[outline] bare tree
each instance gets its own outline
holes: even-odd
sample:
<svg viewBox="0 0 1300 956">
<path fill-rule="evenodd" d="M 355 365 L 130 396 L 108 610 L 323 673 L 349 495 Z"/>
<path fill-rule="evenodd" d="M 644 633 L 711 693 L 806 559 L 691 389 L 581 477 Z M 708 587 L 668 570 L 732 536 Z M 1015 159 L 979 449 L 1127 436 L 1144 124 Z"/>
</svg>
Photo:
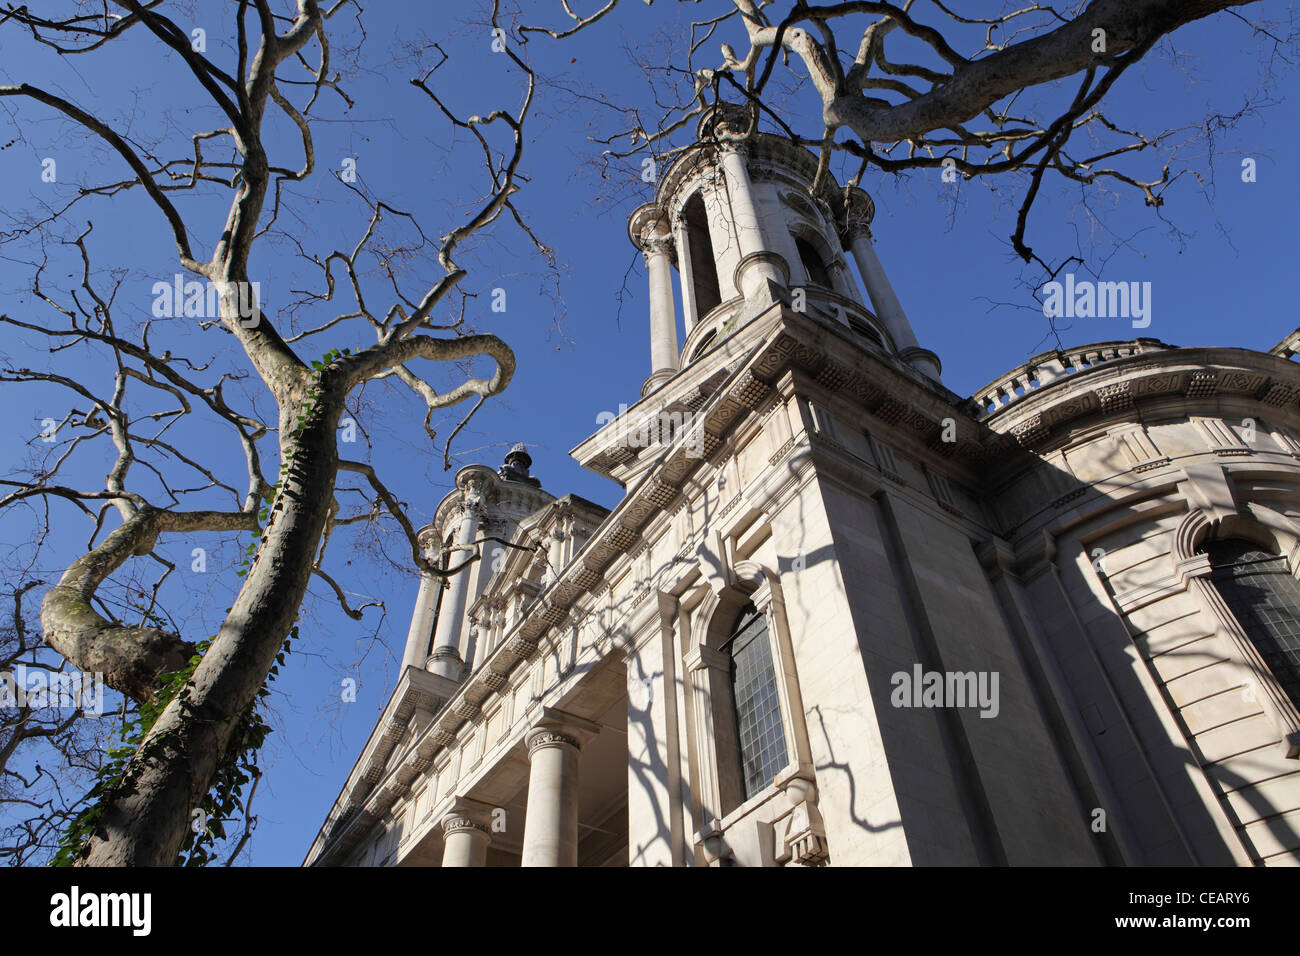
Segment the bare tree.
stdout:
<svg viewBox="0 0 1300 956">
<path fill-rule="evenodd" d="M 50 653 L 33 628 L 22 599 L 40 583 L 26 580 L 6 594 L 9 614 L 0 625 L 0 803 L 10 821 L 0 833 L 0 862 L 21 866 L 45 861 L 56 851 L 63 831 L 82 809 L 91 780 L 100 766 L 110 722 L 82 718 L 87 708 L 102 714 L 103 694 L 74 682 L 65 662 Z"/>
<path fill-rule="evenodd" d="M 251 714 L 282 652 L 313 575 L 326 584 L 350 618 L 362 617 L 322 562 L 332 533 L 347 525 L 384 520 L 404 533 L 413 565 L 429 575 L 452 575 L 479 557 L 478 549 L 449 562 L 427 560 L 403 506 L 370 462 L 341 458 L 336 434 L 352 400 L 371 382 L 408 388 L 423 404 L 430 441 L 435 412 L 471 402 L 465 419 L 510 383 L 516 358 L 502 338 L 471 330 L 456 292 L 467 271 L 457 257 L 462 245 L 506 215 L 532 237 L 514 205 L 534 89 L 534 74 L 512 45 L 501 49 L 521 78 L 518 105 L 462 118 L 438 90 L 446 53 L 436 43 L 419 51 L 424 67 L 411 81 L 437 116 L 482 156 L 485 181 L 465 219 L 432 241 L 413 215 L 373 195 L 345 171 L 319 169 L 313 141 L 325 102 L 353 106 L 333 59 L 339 43 L 359 41 L 361 12 L 347 0 L 337 2 L 246 0 L 207 7 L 203 43 L 190 29 L 195 12 L 160 0 L 71 1 L 0 9 L 7 48 L 51 49 L 61 65 L 112 54 L 121 44 L 145 44 L 204 92 L 187 116 L 219 115 L 216 128 L 183 128 L 179 118 L 147 140 L 134 126 L 78 105 L 53 79 L 0 85 L 25 141 L 54 115 L 106 149 L 117 170 L 106 181 L 81 183 L 65 204 L 20 223 L 2 237 L 10 248 L 26 239 L 35 249 L 32 304 L 0 315 L 9 330 L 43 344 L 53 359 L 47 368 L 4 367 L 0 379 L 69 395 L 67 414 L 50 419 L 22 475 L 5 479 L 0 513 L 70 502 L 91 524 L 90 541 L 43 596 L 40 618 L 45 641 L 77 669 L 94 674 L 152 714 L 139 747 L 98 803 L 78 859 L 88 865 L 171 865 L 187 840 L 191 811 L 202 805 L 214 783 L 241 774 L 234 761 L 261 737 Z M 72 212 L 110 196 L 115 207 L 141 193 L 175 249 L 175 317 L 217 342 L 188 355 L 150 344 L 163 336 L 156 318 L 136 322 L 119 296 L 126 275 L 95 269 L 94 227 L 70 228 Z M 159 589 L 175 568 L 159 544 L 178 535 L 224 537 L 253 534 L 240 590 L 210 643 L 184 634 L 158 602 Z M 278 225 L 296 186 L 323 175 L 363 210 L 354 245 L 319 255 Z M 319 278 L 277 317 L 260 307 L 256 274 L 285 268 L 266 244 L 272 234 L 289 243 Z M 111 575 L 140 573 L 141 562 L 156 567 L 156 580 L 131 615 L 106 605 L 101 591 Z M 225 430 L 228 447 L 202 459 L 180 435 L 200 420 Z M 303 349 L 358 326 L 371 330 L 373 345 L 327 350 L 319 360 Z M 113 462 L 100 489 L 67 474 L 89 468 L 107 442 Z M 64 370 L 63 357 L 93 353 L 101 382 Z M 416 370 L 422 360 L 464 377 L 447 384 Z M 76 263 L 70 284 L 46 280 L 67 255 Z M 408 239 L 380 241 L 383 228 L 400 223 Z M 220 218 L 205 217 L 214 196 L 225 197 Z M 473 360 L 490 360 L 491 374 L 473 374 Z M 412 291 L 412 272 L 436 275 Z M 230 460 L 242 462 L 243 478 L 231 478 Z"/>
<path fill-rule="evenodd" d="M 690 24 L 690 36 L 644 57 L 643 67 L 655 82 L 654 104 L 616 103 L 584 92 L 581 98 L 618 111 L 620 127 L 603 139 L 605 164 L 650 153 L 663 160 L 687 145 L 678 134 L 721 98 L 750 105 L 749 123 L 723 125 L 718 138 L 744 139 L 762 122 L 820 153 L 820 180 L 838 152 L 858 168 L 847 185 L 858 185 L 868 168 L 890 173 L 935 169 L 948 180 L 1022 173 L 1025 180 L 1011 243 L 1018 256 L 1056 273 L 1025 240 L 1030 213 L 1048 171 L 1082 185 L 1136 190 L 1148 206 L 1161 206 L 1165 192 L 1186 170 L 1177 154 L 1242 118 L 1216 115 L 1160 130 L 1129 129 L 1105 115 L 1108 95 L 1127 71 L 1189 23 L 1222 14 L 1226 28 L 1246 28 L 1267 51 L 1269 72 L 1291 66 L 1299 40 L 1293 25 L 1249 22 L 1233 8 L 1251 6 L 1251 0 L 1087 0 L 1062 5 L 1028 2 L 996 5 L 913 0 L 897 3 L 854 0 L 818 4 L 800 0 L 717 0 Z M 586 15 L 566 4 L 567 20 L 553 25 L 526 25 L 521 31 L 559 37 L 587 28 L 612 14 L 619 0 L 593 0 Z M 811 125 L 798 119 L 811 93 L 818 108 Z M 531 9 L 516 8 L 516 16 L 533 18 Z"/>
</svg>

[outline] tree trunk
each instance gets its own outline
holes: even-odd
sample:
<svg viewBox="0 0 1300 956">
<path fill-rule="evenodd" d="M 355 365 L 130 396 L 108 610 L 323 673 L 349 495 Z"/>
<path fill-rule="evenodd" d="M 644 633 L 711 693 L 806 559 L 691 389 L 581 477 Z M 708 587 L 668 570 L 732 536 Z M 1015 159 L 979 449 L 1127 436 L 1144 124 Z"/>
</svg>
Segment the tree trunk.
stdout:
<svg viewBox="0 0 1300 956">
<path fill-rule="evenodd" d="M 106 799 L 104 812 L 81 865 L 102 866 L 174 865 L 184 841 L 191 813 L 208 791 L 240 718 L 257 696 L 294 622 L 309 583 L 311 569 L 332 499 L 337 467 L 336 430 L 343 406 L 343 395 L 322 385 L 314 407 L 297 433 L 293 434 L 302 399 L 284 405 L 281 415 L 281 459 L 290 462 L 263 538 L 238 596 L 192 679 L 187 702 L 173 701 L 160 716 L 130 764 L 120 788 Z"/>
</svg>

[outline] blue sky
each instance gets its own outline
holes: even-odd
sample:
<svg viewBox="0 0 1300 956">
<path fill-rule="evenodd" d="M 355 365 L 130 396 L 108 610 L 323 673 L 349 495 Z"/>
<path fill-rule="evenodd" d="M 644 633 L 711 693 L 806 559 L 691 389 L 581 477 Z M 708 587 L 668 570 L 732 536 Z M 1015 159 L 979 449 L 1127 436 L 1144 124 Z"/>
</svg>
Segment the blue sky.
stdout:
<svg viewBox="0 0 1300 956">
<path fill-rule="evenodd" d="M 479 461 L 495 466 L 513 442 L 527 443 L 543 486 L 556 495 L 572 492 L 612 507 L 619 488 L 578 468 L 567 452 L 595 429 L 598 414 L 635 401 L 650 367 L 644 270 L 625 233 L 626 216 L 652 189 L 627 174 L 599 177 L 591 132 L 610 128 L 594 102 L 645 103 L 649 90 L 635 58 L 665 59 L 655 36 L 683 37 L 695 4 L 629 2 L 590 31 L 561 43 L 533 39 L 527 53 L 546 79 L 531 126 L 518 208 L 559 261 L 556 276 L 508 222 L 464 253 L 472 324 L 505 337 L 518 354 L 519 369 L 507 393 L 487 405 L 457 439 L 457 466 Z M 1108 102 L 1115 120 L 1145 129 L 1190 126 L 1269 100 L 1207 143 L 1186 146 L 1187 174 L 1169 190 L 1159 216 L 1134 193 L 1084 196 L 1079 187 L 1049 176 L 1032 217 L 1028 241 L 1051 262 L 1080 251 L 1103 280 L 1151 282 L 1152 323 L 1140 332 L 1118 319 L 1077 319 L 1061 333 L 1065 345 L 1145 335 L 1180 345 L 1218 344 L 1267 349 L 1298 324 L 1293 306 L 1294 232 L 1300 185 L 1286 163 L 1300 149 L 1300 117 L 1283 80 L 1261 95 L 1265 61 L 1247 26 L 1222 15 L 1186 29 L 1119 81 Z M 359 624 L 342 615 L 321 586 L 303 613 L 300 640 L 277 683 L 253 848 L 241 860 L 289 866 L 300 862 L 395 682 L 417 580 L 400 569 L 404 544 L 391 535 L 377 541 L 340 535 L 325 565 L 357 601 L 383 600 Z M 1051 345 L 1030 293 L 1038 276 L 1014 257 L 1009 243 L 1024 179 L 943 184 L 935 171 L 896 179 L 869 173 L 862 184 L 875 198 L 877 250 L 923 344 L 941 356 L 945 384 L 963 396 Z M 318 163 L 334 168 L 352 156 L 365 190 L 417 215 L 429 237 L 460 221 L 484 187 L 474 143 L 454 135 L 431 102 L 407 82 L 420 70 L 402 47 L 435 39 L 451 58 L 429 81 L 461 111 L 481 113 L 518 102 L 520 80 L 482 28 L 427 10 L 400 19 L 395 3 L 366 8 L 366 40 L 347 90 L 358 106 L 346 112 L 330 101 L 317 132 Z M 99 59 L 60 60 L 0 30 L 0 82 L 38 82 L 130 127 L 142 143 L 217 123 L 211 110 L 185 112 L 199 97 L 180 63 L 135 40 Z M 22 135 L 0 154 L 8 215 L 55 205 L 76 182 L 120 177 L 117 159 L 38 106 L 0 102 L 0 145 Z M 152 285 L 178 271 L 158 213 L 137 195 L 80 205 L 73 221 L 95 220 L 90 246 L 98 270 L 123 269 L 115 316 L 121 330 L 147 319 Z M 343 454 L 372 461 L 422 524 L 450 486 L 450 474 L 423 435 L 418 404 L 383 386 L 367 389 L 360 443 Z M 169 607 L 191 640 L 211 634 L 237 585 L 235 541 L 166 540 L 159 546 L 181 569 L 168 586 Z M 321 255 L 356 242 L 365 210 L 333 177 L 318 176 L 294 190 L 282 224 L 304 248 Z M 6 478 L 27 459 L 42 419 L 63 417 L 70 400 L 50 387 L 4 385 Z M 253 264 L 269 309 L 279 316 L 297 288 L 320 281 L 294 262 L 291 242 L 280 238 L 261 245 Z M 83 349 L 52 356 L 6 328 L 0 347 L 6 365 L 64 369 L 107 392 L 103 358 Z M 47 320 L 30 296 L 33 245 L 15 240 L 0 246 L 0 312 Z M 240 366 L 229 339 L 175 322 L 154 328 L 154 347 L 215 356 L 216 368 Z M 240 487 L 240 462 L 228 432 L 210 421 L 185 427 L 184 443 Z M 55 505 L 55 530 L 39 568 L 51 582 L 85 542 L 90 527 L 71 508 Z M 216 193 L 183 200 L 198 243 L 207 248 L 221 221 L 226 200 Z M 408 296 L 438 275 L 427 251 L 397 268 Z M 370 342 L 370 332 L 354 325 L 317 338 L 305 355 Z M 106 443 L 70 472 L 83 487 L 98 487 L 111 457 Z M 30 513 L 0 516 L 0 543 L 19 550 L 31 531 Z M 70 288 L 68 250 L 52 240 L 47 286 Z M 300 156 L 288 129 L 276 127 L 273 144 L 287 165 Z M 210 549 L 203 576 L 185 571 L 193 546 Z M 58 184 L 39 178 L 45 157 L 58 163 Z M 356 703 L 340 700 L 345 677 L 359 681 Z M 495 288 L 507 290 L 504 314 L 486 307 Z M 792 115 L 807 116 L 811 103 L 796 93 L 789 102 Z M 1256 160 L 1256 182 L 1241 181 L 1242 158 Z M 1253 16 L 1277 15 L 1281 3 L 1248 7 Z M 1157 173 L 1161 161 L 1154 156 L 1131 168 Z M 229 387 L 254 402 L 256 383 Z M 457 409 L 438 423 L 444 436 L 459 418 Z M 470 14 L 472 3 L 436 4 Z M 385 236 L 411 238 L 396 222 Z"/>
</svg>

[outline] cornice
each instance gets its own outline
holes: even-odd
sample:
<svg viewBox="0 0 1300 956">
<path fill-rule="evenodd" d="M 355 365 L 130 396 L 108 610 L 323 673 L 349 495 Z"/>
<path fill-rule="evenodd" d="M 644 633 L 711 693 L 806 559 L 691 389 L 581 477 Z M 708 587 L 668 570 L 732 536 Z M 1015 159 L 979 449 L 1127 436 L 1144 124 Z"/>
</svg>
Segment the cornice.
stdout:
<svg viewBox="0 0 1300 956">
<path fill-rule="evenodd" d="M 1040 455 L 1062 446 L 1080 424 L 1096 425 L 1141 419 L 1141 407 L 1177 402 L 1185 412 L 1201 408 L 1213 415 L 1225 399 L 1259 405 L 1263 413 L 1300 414 L 1300 368 L 1296 363 L 1266 353 L 1226 348 L 1175 348 L 1162 345 L 1156 349 L 1137 350 L 1057 378 L 1016 397 L 982 420 L 987 427 L 986 456 L 992 461 L 1014 461 L 1016 450 Z"/>
</svg>

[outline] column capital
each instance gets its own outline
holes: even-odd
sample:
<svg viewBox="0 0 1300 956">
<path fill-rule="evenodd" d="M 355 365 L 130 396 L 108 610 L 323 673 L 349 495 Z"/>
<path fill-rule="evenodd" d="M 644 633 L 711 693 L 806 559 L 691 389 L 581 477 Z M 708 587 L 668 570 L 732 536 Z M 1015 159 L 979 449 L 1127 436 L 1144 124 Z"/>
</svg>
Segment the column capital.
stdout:
<svg viewBox="0 0 1300 956">
<path fill-rule="evenodd" d="M 546 747 L 565 746 L 580 750 L 581 746 L 578 738 L 555 730 L 543 728 L 529 730 L 526 735 L 527 747 L 530 757 L 538 750 Z"/>
<path fill-rule="evenodd" d="M 741 139 L 726 138 L 718 140 L 718 146 L 723 155 L 735 155 L 747 160 L 750 152 L 750 145 L 748 141 Z M 732 132 L 730 125 L 723 125 L 719 127 L 719 131 L 725 134 Z"/>
<path fill-rule="evenodd" d="M 860 236 L 871 240 L 870 225 L 874 217 L 874 202 L 866 191 L 858 187 L 852 187 L 847 192 L 844 205 L 841 232 L 846 241 L 851 242 Z"/>
<path fill-rule="evenodd" d="M 441 815 L 438 823 L 444 834 L 467 830 L 475 830 L 489 835 L 493 807 L 485 803 L 462 796 L 456 796 L 449 807 Z"/>
<path fill-rule="evenodd" d="M 628 221 L 628 235 L 634 245 L 644 253 L 648 253 L 652 244 L 666 241 L 670 246 L 664 251 L 671 252 L 672 243 L 671 224 L 662 209 L 656 203 L 647 203 L 634 210 Z"/>
<path fill-rule="evenodd" d="M 578 751 L 601 730 L 600 725 L 587 719 L 548 707 L 540 707 L 530 714 L 530 726 L 523 736 L 530 758 L 539 750 L 548 747 L 571 747 Z"/>
<path fill-rule="evenodd" d="M 671 260 L 675 254 L 675 239 L 670 235 L 652 234 L 642 236 L 640 247 L 644 256 L 648 261 L 651 257 L 660 256 L 666 256 Z"/>
<path fill-rule="evenodd" d="M 846 217 L 841 227 L 841 235 L 845 243 L 850 246 L 859 239 L 864 239 L 870 242 L 873 238 L 870 226 L 870 219 L 856 217 Z"/>
</svg>

